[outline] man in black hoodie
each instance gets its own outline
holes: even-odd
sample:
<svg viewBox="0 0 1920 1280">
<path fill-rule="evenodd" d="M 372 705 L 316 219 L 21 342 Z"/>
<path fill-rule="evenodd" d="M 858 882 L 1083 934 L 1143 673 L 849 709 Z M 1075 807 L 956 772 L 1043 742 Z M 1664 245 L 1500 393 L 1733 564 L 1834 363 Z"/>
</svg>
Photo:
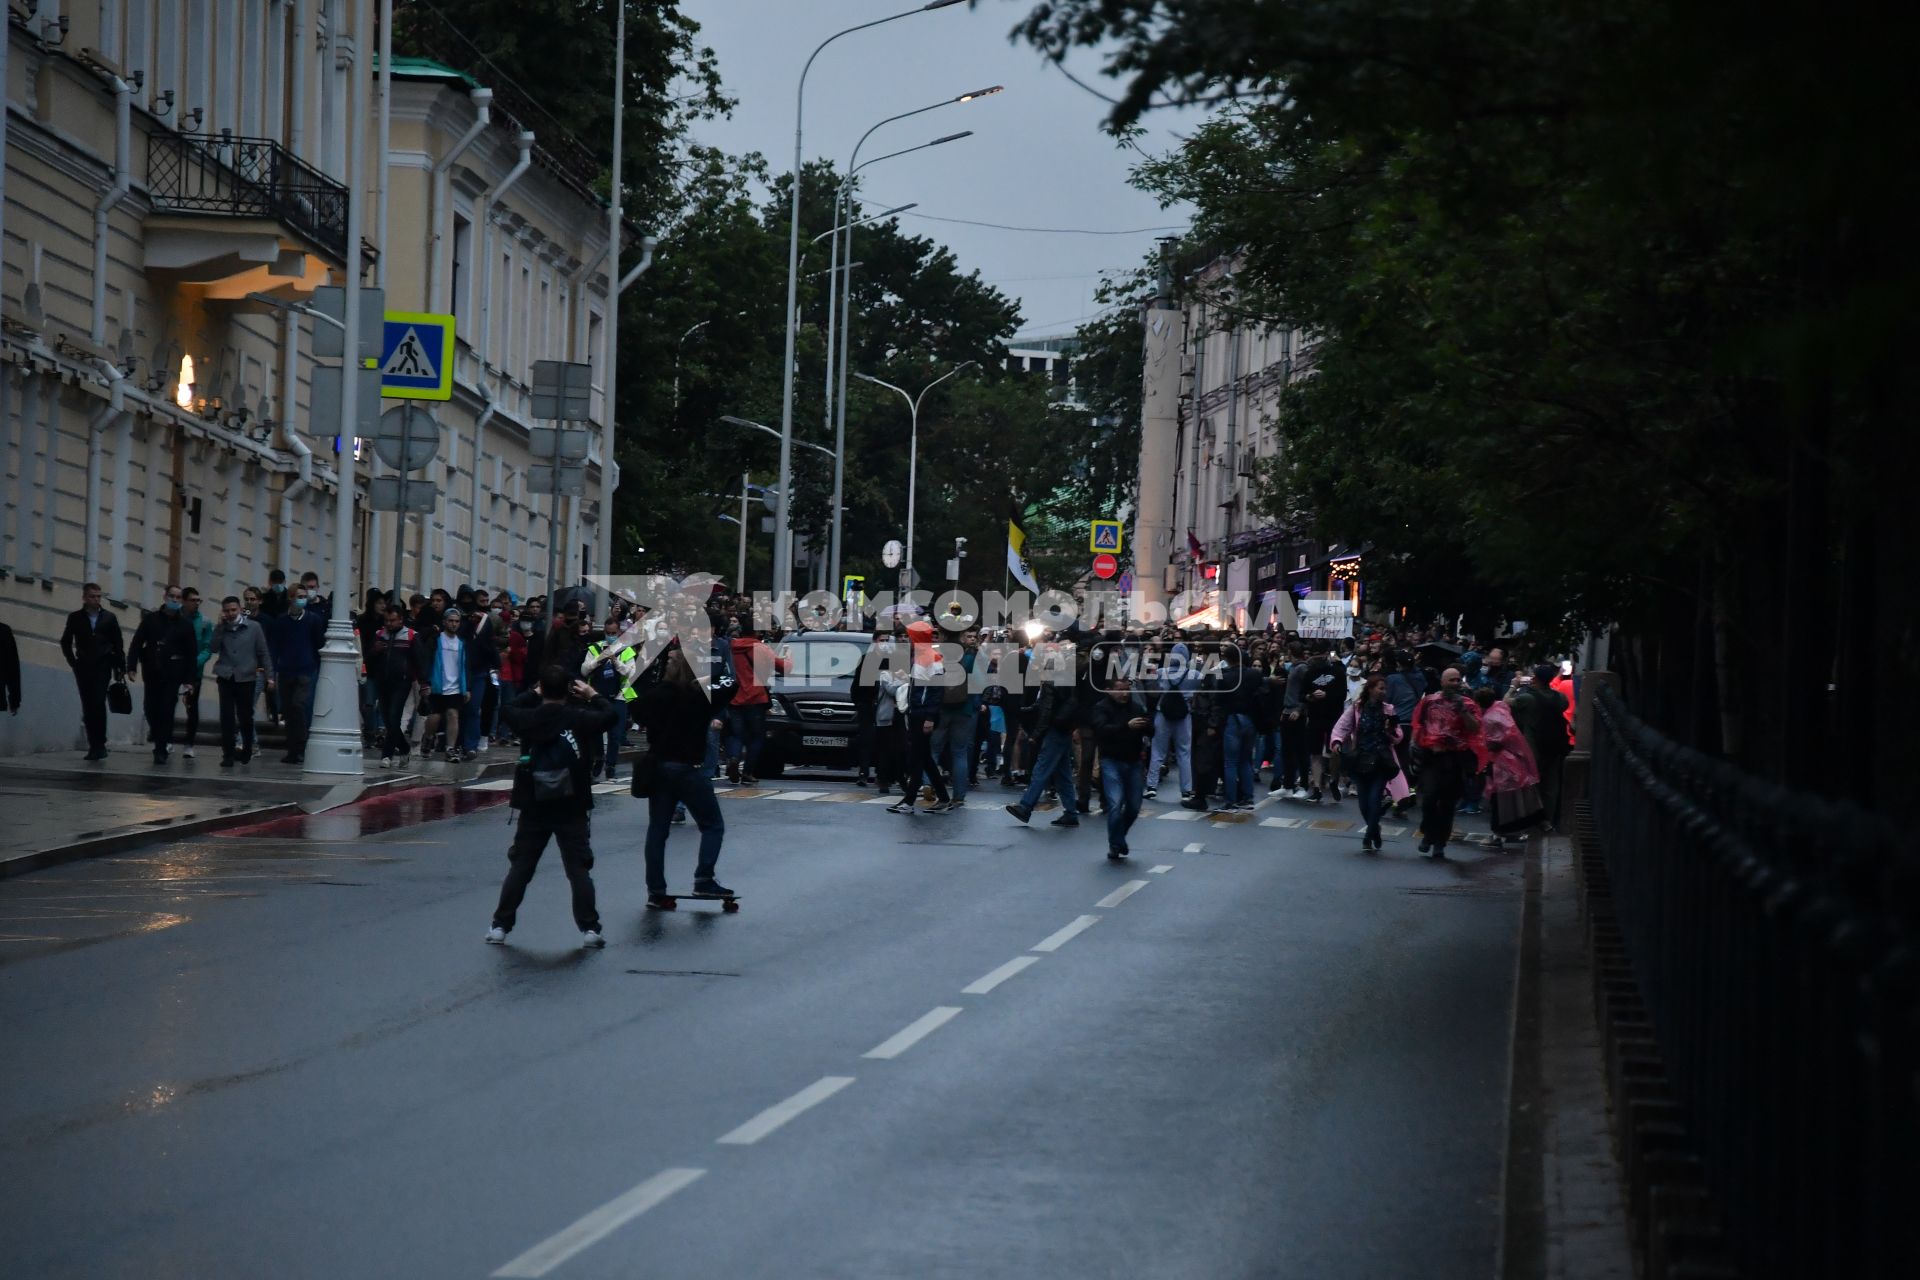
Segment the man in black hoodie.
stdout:
<svg viewBox="0 0 1920 1280">
<path fill-rule="evenodd" d="M 519 815 L 519 830 L 509 853 L 510 865 L 486 941 L 504 944 L 550 836 L 556 840 L 572 892 L 572 911 L 586 949 L 604 946 L 590 870 L 594 862 L 590 844 L 591 777 L 586 766 L 585 744 L 614 725 L 620 711 L 565 669 L 551 665 L 540 673 L 537 690 L 530 690 L 503 711 L 503 717 L 522 745 L 523 754 L 514 776 L 511 803 Z"/>
</svg>

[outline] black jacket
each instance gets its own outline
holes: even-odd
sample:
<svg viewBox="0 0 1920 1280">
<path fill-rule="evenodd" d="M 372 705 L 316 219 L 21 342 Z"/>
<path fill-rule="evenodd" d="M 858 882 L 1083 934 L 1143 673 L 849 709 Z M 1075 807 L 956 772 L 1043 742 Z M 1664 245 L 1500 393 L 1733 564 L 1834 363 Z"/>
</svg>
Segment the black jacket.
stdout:
<svg viewBox="0 0 1920 1280">
<path fill-rule="evenodd" d="M 698 684 L 678 685 L 662 680 L 657 680 L 643 688 L 633 703 L 635 720 L 646 729 L 649 753 L 659 762 L 699 765 L 704 764 L 710 721 L 719 716 L 725 705 L 720 694 L 706 692 Z"/>
<path fill-rule="evenodd" d="M 89 623 L 84 609 L 76 610 L 69 615 L 61 640 L 62 653 L 69 665 L 78 674 L 96 674 L 105 672 L 117 677 L 125 674 L 127 665 L 120 627 L 116 615 L 103 608 L 95 625 Z"/>
<path fill-rule="evenodd" d="M 191 622 L 184 612 L 169 614 L 164 609 L 146 613 L 137 629 L 127 654 L 127 664 L 138 669 L 143 679 L 150 683 L 185 683 L 193 677 L 198 653 L 198 641 Z"/>
<path fill-rule="evenodd" d="M 11 627 L 0 622 L 0 712 L 18 711 L 21 706 L 22 686 L 22 673 L 16 642 Z"/>
<path fill-rule="evenodd" d="M 510 806 L 518 810 L 534 808 L 555 816 L 572 816 L 592 809 L 592 779 L 587 766 L 587 743 L 596 735 L 603 735 L 617 723 L 620 712 L 607 698 L 596 696 L 585 705 L 577 702 L 551 703 L 543 701 L 536 689 L 523 694 L 502 710 L 501 717 L 523 745 L 521 762 L 514 775 Z M 532 770 L 527 763 L 540 747 L 565 734 L 571 734 L 575 743 L 574 795 L 564 800 L 541 803 L 534 801 Z"/>
<path fill-rule="evenodd" d="M 1091 708 L 1089 724 L 1103 760 L 1131 763 L 1139 760 L 1152 730 L 1144 699 L 1138 694 L 1130 694 L 1125 701 L 1117 702 L 1109 696 L 1100 695 Z M 1129 722 L 1136 718 L 1149 719 L 1149 727 L 1143 730 L 1132 728 Z"/>
<path fill-rule="evenodd" d="M 366 659 L 367 673 L 377 686 L 388 688 L 421 682 L 415 652 L 416 634 L 406 626 L 398 633 L 389 633 L 383 625 L 366 635 Z"/>
</svg>

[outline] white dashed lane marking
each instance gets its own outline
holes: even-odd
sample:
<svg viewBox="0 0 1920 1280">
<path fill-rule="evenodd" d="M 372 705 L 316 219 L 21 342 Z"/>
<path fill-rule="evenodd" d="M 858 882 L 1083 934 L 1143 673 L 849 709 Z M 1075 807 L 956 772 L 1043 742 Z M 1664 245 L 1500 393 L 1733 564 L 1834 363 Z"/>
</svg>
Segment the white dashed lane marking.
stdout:
<svg viewBox="0 0 1920 1280">
<path fill-rule="evenodd" d="M 1151 867 L 1149 874 L 1164 875 L 1172 870 L 1173 866 L 1164 864 Z"/>
<path fill-rule="evenodd" d="M 863 1055 L 864 1058 L 885 1060 L 896 1058 L 924 1038 L 962 1012 L 960 1007 L 943 1006 L 935 1008 Z"/>
<path fill-rule="evenodd" d="M 1183 852 L 1189 854 L 1198 854 L 1205 851 L 1204 843 L 1194 842 L 1188 844 L 1184 847 Z"/>
<path fill-rule="evenodd" d="M 1034 946 L 1031 950 L 1035 952 L 1053 952 L 1078 935 L 1098 923 L 1101 917 L 1092 915 L 1082 915 L 1071 923 Z"/>
<path fill-rule="evenodd" d="M 964 988 L 961 994 L 986 994 L 1002 983 L 1040 961 L 1038 956 L 1029 954 L 1017 957 L 1000 966 Z"/>
<path fill-rule="evenodd" d="M 1146 887 L 1149 882 L 1145 880 L 1133 880 L 1115 890 L 1095 904 L 1097 908 L 1111 908 L 1116 907 L 1142 888 Z"/>
<path fill-rule="evenodd" d="M 718 1143 L 728 1145 L 750 1145 L 758 1142 L 801 1114 L 824 1101 L 854 1082 L 854 1077 L 827 1076 L 756 1116 L 718 1139 Z"/>
<path fill-rule="evenodd" d="M 614 1200 L 588 1214 L 492 1273 L 492 1277 L 510 1280 L 536 1280 L 703 1176 L 705 1169 L 670 1168 L 646 1180 Z"/>
<path fill-rule="evenodd" d="M 1157 820 L 1182 821 L 1196 821 L 1205 815 L 1203 811 L 1186 809 L 1182 808 L 1155 815 Z"/>
</svg>

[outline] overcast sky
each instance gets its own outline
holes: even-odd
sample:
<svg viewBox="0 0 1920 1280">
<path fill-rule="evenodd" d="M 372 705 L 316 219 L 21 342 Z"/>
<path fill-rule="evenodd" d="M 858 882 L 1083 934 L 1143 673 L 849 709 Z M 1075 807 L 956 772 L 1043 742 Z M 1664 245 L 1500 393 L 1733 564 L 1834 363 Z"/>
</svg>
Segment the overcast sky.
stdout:
<svg viewBox="0 0 1920 1280">
<path fill-rule="evenodd" d="M 1166 211 L 1126 182 L 1130 165 L 1140 157 L 1099 130 L 1107 105 L 1066 79 L 1027 44 L 1009 42 L 1008 33 L 1030 7 L 1024 0 L 984 0 L 911 17 L 838 40 L 816 60 L 807 85 L 804 148 L 806 158 L 830 157 L 841 170 L 863 131 L 882 118 L 989 85 L 1004 84 L 1005 93 L 889 125 L 868 142 L 863 160 L 968 128 L 974 137 L 873 166 L 863 177 L 871 212 L 917 200 L 919 209 L 901 216 L 902 229 L 951 245 L 960 263 L 1021 303 L 1021 336 L 1064 335 L 1097 309 L 1093 298 L 1101 270 L 1131 268 L 1164 232 L 1120 235 L 1038 234 L 935 221 L 923 215 L 1032 227 L 1114 231 L 1185 225 L 1185 210 Z M 739 103 L 731 119 L 699 126 L 698 140 L 733 152 L 760 151 L 778 173 L 792 165 L 795 86 L 812 47 L 836 31 L 911 7 L 910 0 L 683 0 L 680 8 L 702 25 L 701 40 L 715 50 L 726 89 Z M 1151 153 L 1169 149 L 1180 119 L 1153 120 L 1140 144 Z M 1107 93 L 1114 86 L 1098 74 L 1098 58 L 1082 53 L 1067 64 L 1079 78 Z"/>
</svg>

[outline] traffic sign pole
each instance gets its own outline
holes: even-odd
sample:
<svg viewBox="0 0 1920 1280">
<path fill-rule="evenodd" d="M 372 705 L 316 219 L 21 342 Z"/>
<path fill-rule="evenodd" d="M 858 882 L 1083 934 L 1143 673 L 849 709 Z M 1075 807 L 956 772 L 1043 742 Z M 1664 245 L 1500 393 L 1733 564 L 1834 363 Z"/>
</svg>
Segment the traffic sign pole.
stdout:
<svg viewBox="0 0 1920 1280">
<path fill-rule="evenodd" d="M 401 575 L 403 571 L 404 542 L 407 525 L 408 470 L 403 467 L 399 471 L 400 510 L 396 512 L 394 557 L 392 587 L 397 597 L 401 591 Z M 413 402 L 409 400 L 402 403 L 401 456 L 403 462 L 409 460 L 410 452 Z"/>
</svg>

